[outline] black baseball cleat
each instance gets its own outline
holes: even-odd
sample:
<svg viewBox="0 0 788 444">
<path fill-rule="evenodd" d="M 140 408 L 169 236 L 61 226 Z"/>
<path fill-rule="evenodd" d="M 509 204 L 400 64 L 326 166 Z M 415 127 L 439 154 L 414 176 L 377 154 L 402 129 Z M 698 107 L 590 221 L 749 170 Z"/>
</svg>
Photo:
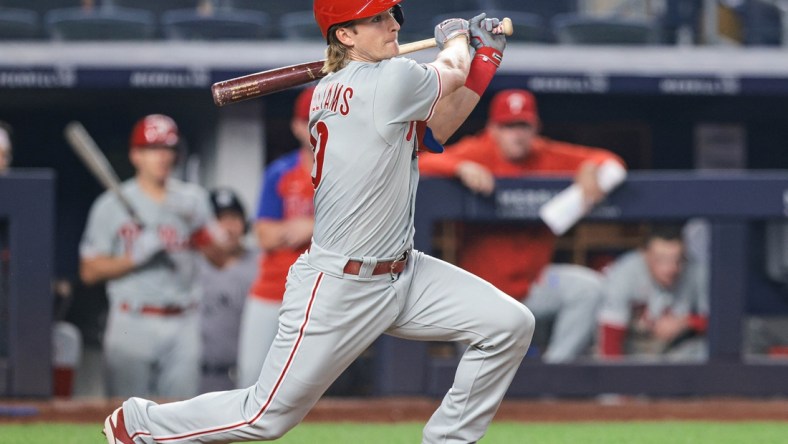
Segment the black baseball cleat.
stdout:
<svg viewBox="0 0 788 444">
<path fill-rule="evenodd" d="M 126 429 L 122 407 L 119 407 L 110 415 L 105 420 L 103 431 L 102 433 L 106 436 L 108 444 L 134 444 Z"/>
</svg>

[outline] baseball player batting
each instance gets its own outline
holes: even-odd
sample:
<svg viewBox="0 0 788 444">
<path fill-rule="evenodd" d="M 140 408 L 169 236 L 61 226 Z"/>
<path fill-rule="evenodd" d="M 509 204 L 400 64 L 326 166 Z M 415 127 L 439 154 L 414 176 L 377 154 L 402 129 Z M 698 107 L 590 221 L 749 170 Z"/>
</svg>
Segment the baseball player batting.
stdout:
<svg viewBox="0 0 788 444">
<path fill-rule="evenodd" d="M 425 149 L 440 150 L 438 142 L 447 139 L 469 115 L 497 69 L 506 42 L 495 21 L 481 14 L 468 21 L 459 18 L 447 20 L 434 27 L 440 51 L 433 63 L 421 64 L 398 56 L 397 35 L 404 18 L 399 0 L 314 0 L 314 16 L 329 45 L 325 69 L 330 72 L 316 87 L 310 107 L 310 129 L 315 156 L 312 178 L 315 189 L 315 221 L 312 245 L 290 268 L 276 336 L 255 385 L 245 389 L 207 394 L 183 402 L 160 405 L 145 399 L 131 398 L 107 418 L 104 429 L 111 443 L 219 443 L 277 439 L 298 424 L 339 374 L 382 333 L 420 341 L 456 341 L 468 346 L 460 362 L 452 388 L 423 430 L 423 443 L 473 443 L 483 437 L 529 345 L 535 322 L 529 310 L 486 282 L 458 268 L 413 249 L 413 214 L 418 178 L 418 151 Z M 469 43 L 475 46 L 475 56 L 471 60 Z"/>
</svg>

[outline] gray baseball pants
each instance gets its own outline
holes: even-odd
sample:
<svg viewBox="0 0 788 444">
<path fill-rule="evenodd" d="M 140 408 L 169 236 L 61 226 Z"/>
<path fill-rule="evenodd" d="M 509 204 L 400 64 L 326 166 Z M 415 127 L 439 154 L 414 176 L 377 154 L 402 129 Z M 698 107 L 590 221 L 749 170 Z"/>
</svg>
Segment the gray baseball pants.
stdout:
<svg viewBox="0 0 788 444">
<path fill-rule="evenodd" d="M 454 266 L 416 251 L 412 252 L 405 269 L 400 275 L 370 275 L 376 259 L 368 259 L 359 276 L 343 276 L 342 270 L 348 258 L 332 254 L 314 245 L 309 253 L 301 256 L 291 268 L 280 316 L 280 328 L 255 385 L 245 389 L 205 394 L 187 401 L 161 405 L 139 398 L 130 398 L 123 406 L 128 431 L 137 443 L 219 443 L 277 439 L 299 423 L 333 381 L 382 333 L 409 339 L 460 342 L 470 345 L 460 361 L 453 385 L 424 429 L 423 443 L 472 443 L 483 437 L 529 345 L 534 329 L 534 317 L 527 308 L 488 283 Z"/>
</svg>

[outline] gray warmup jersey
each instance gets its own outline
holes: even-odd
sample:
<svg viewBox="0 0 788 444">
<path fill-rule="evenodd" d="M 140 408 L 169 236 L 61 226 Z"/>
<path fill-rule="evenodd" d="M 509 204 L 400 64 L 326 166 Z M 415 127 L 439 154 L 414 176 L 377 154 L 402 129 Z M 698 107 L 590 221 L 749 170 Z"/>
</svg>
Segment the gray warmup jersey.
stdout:
<svg viewBox="0 0 788 444">
<path fill-rule="evenodd" d="M 317 87 L 311 103 L 310 128 L 317 156 L 312 176 L 319 181 L 315 194 L 315 210 L 314 243 L 326 250 L 349 257 L 393 258 L 412 247 L 414 202 L 418 180 L 418 165 L 413 148 L 416 137 L 415 121 L 424 121 L 430 118 L 440 94 L 438 71 L 427 65 L 421 65 L 409 59 L 395 58 L 375 64 L 352 62 L 338 72 L 325 77 Z"/>
<path fill-rule="evenodd" d="M 246 251 L 237 261 L 225 268 L 217 268 L 204 259 L 201 260 L 200 280 L 203 294 L 200 306 L 202 339 L 203 363 L 214 365 L 227 365 L 234 364 L 237 358 L 239 331 L 242 311 L 251 286 L 258 272 L 259 258 L 258 252 Z"/>
<path fill-rule="evenodd" d="M 108 281 L 107 292 L 113 304 L 120 301 L 131 304 L 164 306 L 168 305 L 185 306 L 198 301 L 199 296 L 196 284 L 198 268 L 197 256 L 190 246 L 190 236 L 213 219 L 207 194 L 201 187 L 170 178 L 167 183 L 167 194 L 164 203 L 155 202 L 143 193 L 135 178 L 121 184 L 122 191 L 146 226 L 157 230 L 167 248 L 167 257 L 158 256 L 148 263 L 121 277 Z M 105 192 L 95 202 L 90 211 L 86 228 L 80 247 L 80 253 L 83 258 L 98 256 L 121 256 L 130 251 L 140 232 L 112 192 Z"/>
<path fill-rule="evenodd" d="M 666 290 L 651 279 L 642 251 L 631 251 L 619 258 L 606 273 L 604 299 L 600 317 L 602 323 L 623 327 L 628 326 L 632 320 L 633 309 L 639 308 L 643 310 L 641 315 L 653 320 L 657 318 L 667 311 L 679 316 L 693 314 L 708 315 L 709 309 L 708 282 L 706 269 L 700 264 L 691 260 L 686 263 L 674 289 Z"/>
</svg>

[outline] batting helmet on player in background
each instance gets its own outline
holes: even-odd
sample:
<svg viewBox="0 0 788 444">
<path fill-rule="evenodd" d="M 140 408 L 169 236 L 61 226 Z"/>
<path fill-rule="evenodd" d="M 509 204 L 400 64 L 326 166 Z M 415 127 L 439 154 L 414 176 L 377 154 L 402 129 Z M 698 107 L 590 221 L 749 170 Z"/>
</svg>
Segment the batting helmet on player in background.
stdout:
<svg viewBox="0 0 788 444">
<path fill-rule="evenodd" d="M 394 19 L 401 25 L 404 23 L 404 15 L 399 4 L 403 0 L 315 0 L 313 4 L 313 13 L 324 37 L 328 38 L 328 31 L 331 26 L 373 16 L 382 12 L 393 8 Z"/>
<path fill-rule="evenodd" d="M 180 139 L 178 129 L 174 120 L 168 116 L 160 114 L 151 114 L 143 118 L 136 123 L 133 128 L 130 140 L 130 148 L 143 148 L 155 146 L 160 146 L 172 148 L 176 148 Z"/>
</svg>

